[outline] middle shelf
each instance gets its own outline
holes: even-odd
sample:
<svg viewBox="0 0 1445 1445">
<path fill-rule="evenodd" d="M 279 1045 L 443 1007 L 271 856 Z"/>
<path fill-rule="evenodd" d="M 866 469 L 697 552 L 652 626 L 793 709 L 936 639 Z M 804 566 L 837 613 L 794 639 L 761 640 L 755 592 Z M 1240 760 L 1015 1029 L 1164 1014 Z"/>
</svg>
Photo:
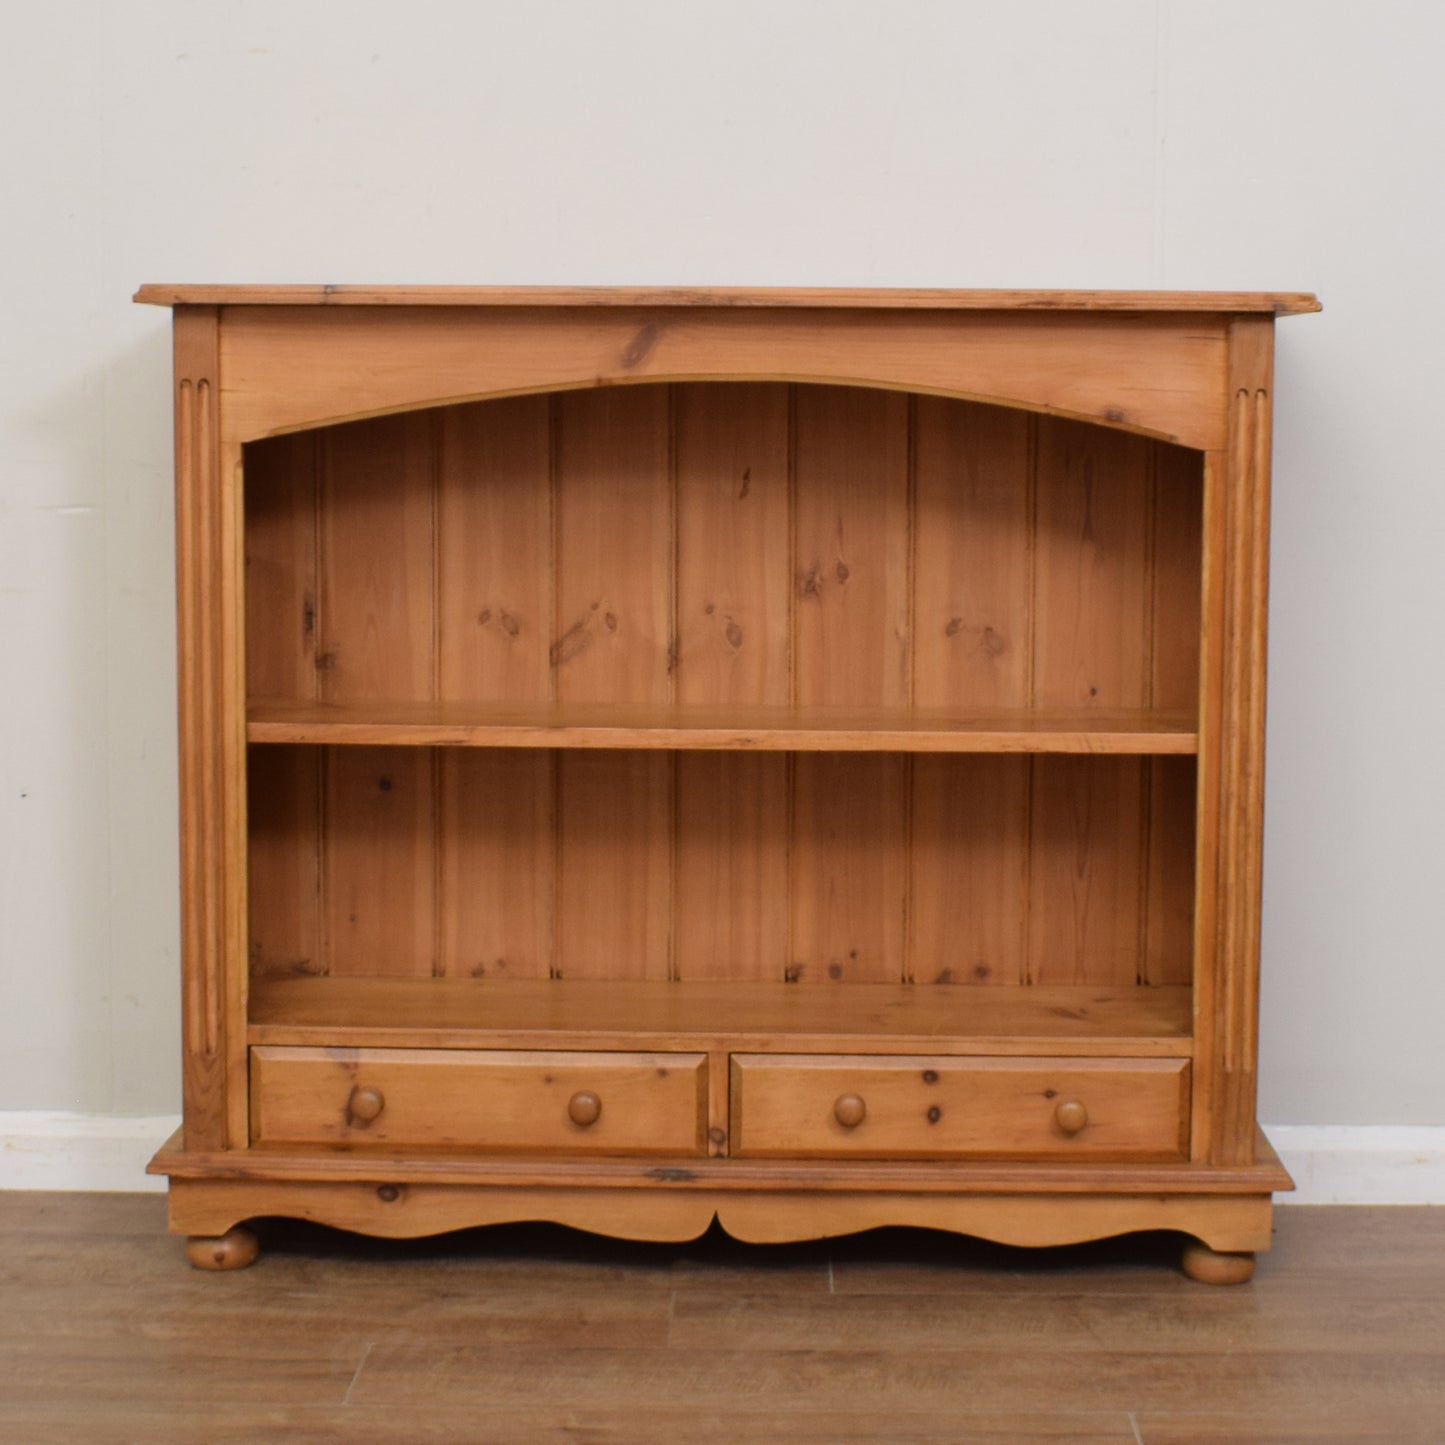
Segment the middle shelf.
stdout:
<svg viewBox="0 0 1445 1445">
<path fill-rule="evenodd" d="M 931 708 L 729 705 L 699 706 L 614 703 L 490 703 L 399 700 L 341 704 L 312 701 L 254 700 L 248 708 L 247 738 L 250 743 L 334 745 L 562 749 L 800 752 L 1048 753 L 1067 754 L 1190 755 L 1198 752 L 1196 720 L 1189 711 L 1146 709 L 1002 709 L 971 711 Z"/>
</svg>

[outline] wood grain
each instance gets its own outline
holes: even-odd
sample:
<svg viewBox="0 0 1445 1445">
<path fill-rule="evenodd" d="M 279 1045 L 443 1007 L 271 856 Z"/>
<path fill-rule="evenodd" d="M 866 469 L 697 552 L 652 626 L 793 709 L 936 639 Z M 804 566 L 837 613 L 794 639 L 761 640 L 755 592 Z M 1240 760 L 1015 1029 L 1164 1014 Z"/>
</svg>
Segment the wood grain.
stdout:
<svg viewBox="0 0 1445 1445">
<path fill-rule="evenodd" d="M 647 1155 L 700 1153 L 704 1149 L 707 1087 L 705 1059 L 697 1054 L 469 1051 L 437 1049 L 370 1049 L 260 1048 L 252 1050 L 252 1129 L 256 1144 L 335 1143 L 355 1148 L 428 1146 L 555 1153 Z M 569 1101 L 582 1092 L 593 1093 L 598 1106 L 592 1118 L 580 1124 L 569 1116 Z M 374 1113 L 359 1115 L 352 1102 L 360 1090 L 371 1090 L 380 1104 Z"/>
<path fill-rule="evenodd" d="M 327 960 L 322 940 L 320 847 L 321 757 L 315 748 L 251 748 L 248 757 L 248 943 L 252 979 L 270 975 L 317 974 L 326 972 Z"/>
<path fill-rule="evenodd" d="M 1045 706 L 1110 707 L 1143 705 L 1150 694 L 1149 647 L 1152 631 L 1148 562 L 1152 448 L 1137 438 L 1046 418 L 1038 426 L 1035 644 L 1032 679 L 1033 702 Z M 1030 976 L 1037 981 L 1123 983 L 1139 978 L 1145 849 L 1143 776 L 1139 765 L 1048 759 L 1034 765 L 1032 774 L 1030 868 L 1031 909 Z"/>
<path fill-rule="evenodd" d="M 1282 1209 L 1275 1246 L 1246 1290 L 1204 1291 L 1171 1269 L 1178 1242 L 1162 1237 L 1033 1253 L 899 1229 L 782 1250 L 740 1245 L 717 1229 L 693 1242 L 641 1246 L 528 1225 L 450 1237 L 443 1247 L 374 1241 L 298 1222 L 267 1225 L 261 1264 L 248 1275 L 199 1279 L 180 1263 L 180 1243 L 164 1235 L 165 1201 L 156 1195 L 13 1192 L 0 1195 L 0 1232 L 7 1262 L 0 1433 L 22 1442 L 332 1440 L 449 1442 L 474 1436 L 483 1396 L 487 1433 L 496 1440 L 567 1434 L 586 1442 L 766 1440 L 780 1431 L 809 1445 L 846 1440 L 1123 1445 L 1136 1439 L 1128 1411 L 1147 1445 L 1435 1445 L 1441 1402 L 1443 1211 L 1420 1208 Z M 779 1368 L 778 1341 L 805 1342 Z M 570 1387 L 548 1394 L 565 1369 Z"/>
<path fill-rule="evenodd" d="M 1026 1193 L 1051 1196 L 1186 1199 L 1238 1201 L 1252 1195 L 1249 1236 L 1230 1235 L 1218 1248 L 1260 1250 L 1257 1207 L 1268 1206 L 1268 1191 L 1290 1188 L 1289 1177 L 1266 1146 L 1255 1164 L 1224 1169 L 1180 1163 L 1131 1163 L 1038 1161 L 784 1160 L 699 1159 L 691 1155 L 668 1159 L 509 1157 L 436 1148 L 381 1148 L 361 1152 L 291 1145 L 216 1154 L 182 1152 L 175 1140 L 157 1155 L 149 1171 L 196 1182 L 350 1182 L 376 1187 L 379 1178 L 401 1185 L 475 1186 L 536 1191 L 582 1190 L 610 1199 L 614 1194 L 666 1185 L 665 1193 L 761 1194 L 763 1203 L 779 1201 L 778 1222 L 790 1217 L 789 1200 L 795 1196 L 846 1195 L 869 1199 L 875 1228 L 888 1202 L 909 1196 Z M 214 1221 L 189 1221 L 185 1232 L 211 1233 Z"/>
<path fill-rule="evenodd" d="M 554 630 L 550 401 L 540 396 L 443 409 L 438 416 L 437 525 L 436 529 L 437 693 L 444 704 L 545 703 L 553 694 L 549 650 Z M 436 760 L 438 968 L 445 975 L 546 977 L 554 962 L 555 758 L 546 753 L 525 755 L 445 750 Z"/>
<path fill-rule="evenodd" d="M 343 703 L 395 695 L 432 698 L 435 690 L 434 537 L 434 431 L 430 416 L 412 415 L 361 423 L 328 431 L 321 442 L 317 669 L 321 701 Z M 431 974 L 435 965 L 433 764 L 429 755 L 410 749 L 334 749 L 323 756 L 322 926 L 329 972 L 341 974 Z"/>
<path fill-rule="evenodd" d="M 647 1192 L 633 1190 L 503 1189 L 487 1185 L 417 1183 L 391 1189 L 373 1179 L 329 1181 L 174 1178 L 169 1223 L 174 1233 L 221 1234 L 234 1222 L 263 1212 L 298 1217 L 389 1238 L 410 1238 L 488 1223 L 537 1220 L 575 1225 L 633 1239 L 663 1240 L 694 1239 L 714 1217 L 736 1239 L 754 1243 L 785 1243 L 834 1237 L 891 1224 L 949 1230 L 1003 1243 L 1040 1247 L 1085 1241 L 1136 1230 L 1175 1229 L 1203 1239 L 1219 1250 L 1267 1249 L 1269 1242 L 1269 1196 L 1110 1194 L 1101 1192 L 1058 1195 L 1001 1192 L 920 1193 L 901 1198 L 882 1193 L 851 1194 L 826 1190 L 760 1195 L 753 1190 L 709 1190 L 706 1186 Z M 701 1177 L 721 1166 L 701 1159 L 691 1167 Z"/>
<path fill-rule="evenodd" d="M 1030 898 L 1038 901 L 1029 913 L 1029 977 L 1036 983 L 1088 983 L 1116 987 L 1139 981 L 1141 967 L 1143 832 L 1142 770 L 1136 760 L 1051 758 L 1034 760 L 1030 836 Z"/>
<path fill-rule="evenodd" d="M 256 443 L 244 452 L 247 697 L 274 697 L 314 703 L 319 694 L 319 675 L 315 665 L 317 628 L 317 438 L 306 433 Z M 319 911 L 321 800 L 320 756 L 313 747 L 252 750 L 248 754 L 248 909 L 250 966 L 253 974 L 325 971 Z"/>
<path fill-rule="evenodd" d="M 908 408 L 902 396 L 806 386 L 796 396 L 794 479 L 795 494 L 793 699 L 801 706 L 903 706 L 910 699 L 908 473 Z M 894 756 L 807 755 L 796 757 L 793 770 L 792 905 L 789 978 L 854 982 L 901 980 L 905 969 L 908 773 L 904 760 Z"/>
<path fill-rule="evenodd" d="M 227 922 L 228 897 L 245 882 L 232 841 L 244 801 L 228 788 L 226 741 L 228 730 L 226 668 L 236 640 L 223 635 L 215 578 L 222 572 L 224 544 L 220 502 L 217 395 L 219 322 L 215 308 L 187 306 L 176 313 L 174 331 L 175 462 L 179 732 L 181 961 L 184 1098 L 187 1142 L 193 1147 L 217 1147 L 226 1141 L 231 1115 L 239 1020 L 231 1008 L 232 973 L 244 974 L 246 957 L 230 958 Z"/>
<path fill-rule="evenodd" d="M 811 1048 L 836 1052 L 948 1052 L 1189 1056 L 1190 992 L 1182 987 L 1108 989 L 1060 985 L 1015 989 L 948 990 L 942 994 L 918 985 L 840 983 L 822 990 L 760 981 L 741 991 L 728 980 L 661 983 L 644 980 L 419 979 L 330 977 L 258 981 L 252 1001 L 251 1043 L 336 1044 L 349 1038 L 363 1044 L 420 1047 L 429 1037 L 442 1047 L 584 1047 L 589 1034 L 613 1047 L 632 1034 L 652 1049 Z"/>
<path fill-rule="evenodd" d="M 141 285 L 134 299 L 141 304 L 259 305 L 620 306 L 807 306 L 897 309 L 927 308 L 1211 312 L 1261 311 L 1279 315 L 1319 311 L 1319 301 L 1310 293 L 1084 290 L 971 290 L 932 288 L 761 288 L 727 287 L 671 288 L 535 286 L 523 287 L 311 285 L 152 285 Z"/>
<path fill-rule="evenodd" d="M 325 773 L 323 920 L 327 973 L 339 976 L 428 976 L 436 965 L 434 821 L 431 758 L 414 750 L 371 748 L 328 749 L 323 763 Z"/>
<path fill-rule="evenodd" d="M 1216 981 L 1217 1036 L 1206 1094 L 1215 1117 L 1211 1157 L 1221 1162 L 1247 1162 L 1252 1156 L 1257 1066 L 1258 990 L 1262 849 L 1267 585 L 1270 489 L 1270 399 L 1273 353 L 1273 328 L 1240 321 L 1231 324 L 1231 431 L 1226 473 L 1224 575 L 1224 623 L 1221 636 L 1224 696 L 1220 744 L 1218 863 L 1220 892 L 1216 958 L 1211 965 Z"/>
<path fill-rule="evenodd" d="M 547 704 L 389 701 L 352 704 L 312 704 L 260 699 L 251 705 L 248 737 L 252 743 L 574 749 L 787 752 L 1063 753 L 1190 754 L 1198 748 L 1193 716 L 1189 712 L 1145 709 L 1025 709 L 966 711 L 962 709 L 846 706 L 708 705 L 571 702 Z"/>
<path fill-rule="evenodd" d="M 713 1218 L 754 1241 L 816 1237 L 893 1222 L 971 1229 L 1036 1243 L 1173 1221 L 1217 1250 L 1248 1253 L 1267 1241 L 1270 1191 L 1288 1182 L 1254 1128 L 1270 337 L 1274 314 L 1303 299 L 1084 295 L 367 291 L 258 293 L 176 313 L 187 1140 L 162 1152 L 180 1227 L 215 1237 L 241 1203 L 401 1234 L 564 1207 L 567 1220 L 675 1237 Z M 523 1065 L 529 1098 L 586 1054 L 682 1056 L 711 1064 L 714 1088 L 690 1095 L 688 1147 L 655 1140 L 597 1160 L 536 1143 L 531 1104 L 473 1108 L 470 1083 L 517 1050 L 553 1060 Z M 848 1144 L 784 1123 L 752 1147 L 785 1152 L 748 1161 L 748 1089 L 722 1093 L 727 1056 L 754 1056 L 782 1111 L 828 1101 Z M 556 1128 L 607 1129 L 609 1086 L 571 1089 Z M 387 1050 L 381 1083 L 358 1081 L 358 1050 Z M 258 1054 L 255 1145 L 245 1087 L 248 1043 Z M 1091 1103 L 1054 1085 L 1104 1079 Z M 918 1091 L 948 1094 L 934 1123 Z M 1166 1132 L 1154 1078 L 1170 1081 Z"/>
<path fill-rule="evenodd" d="M 1183 1158 L 1186 1143 L 1189 1065 L 1184 1060 L 1094 1060 L 1070 1063 L 1026 1058 L 962 1060 L 941 1056 L 766 1055 L 738 1053 L 732 1057 L 732 1153 L 739 1157 L 824 1158 L 1074 1158 L 1164 1160 Z M 1084 1105 L 1088 1119 L 1081 1128 L 1064 1130 L 1056 1117 L 1061 1100 Z M 862 1103 L 845 1116 L 836 1102 L 846 1097 Z"/>
<path fill-rule="evenodd" d="M 559 702 L 665 704 L 671 699 L 673 526 L 669 471 L 668 395 L 664 388 L 643 388 L 627 391 L 599 391 L 559 398 L 556 441 L 555 630 L 550 656 Z M 673 763 L 665 754 L 637 750 L 612 756 L 567 754 L 558 761 L 558 832 L 555 968 L 562 977 L 665 978 L 669 974 L 672 895 L 671 842 Z"/>
<path fill-rule="evenodd" d="M 450 402 L 546 391 L 594 390 L 599 384 L 704 380 L 809 382 L 941 394 L 1096 422 L 1205 449 L 1224 442 L 1225 314 L 772 308 L 562 307 L 252 307 L 230 310 L 222 337 L 227 445 L 288 431 Z"/>
<path fill-rule="evenodd" d="M 789 393 L 779 385 L 725 387 L 692 385 L 675 388 L 673 452 L 677 522 L 675 701 L 683 707 L 706 707 L 737 722 L 737 706 L 787 707 L 790 670 L 790 596 Z M 777 880 L 787 877 L 788 761 L 781 757 L 742 759 L 687 756 L 676 759 L 673 934 L 675 977 L 782 980 L 787 963 L 788 900 Z"/>
</svg>

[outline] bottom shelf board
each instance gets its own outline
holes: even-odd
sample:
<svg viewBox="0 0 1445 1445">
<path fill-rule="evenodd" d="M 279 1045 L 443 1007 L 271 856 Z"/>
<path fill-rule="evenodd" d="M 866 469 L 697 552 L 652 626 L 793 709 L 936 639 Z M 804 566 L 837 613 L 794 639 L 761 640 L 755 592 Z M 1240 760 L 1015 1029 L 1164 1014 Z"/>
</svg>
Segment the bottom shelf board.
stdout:
<svg viewBox="0 0 1445 1445">
<path fill-rule="evenodd" d="M 1294 1183 L 1262 1131 L 1257 1131 L 1254 1163 L 1222 1166 L 1201 1162 L 1148 1163 L 862 1160 L 753 1160 L 686 1156 L 673 1160 L 642 1159 L 510 1157 L 453 1149 L 326 1148 L 298 1145 L 210 1151 L 185 1149 L 182 1130 L 167 1141 L 148 1166 L 148 1173 L 184 1180 L 231 1184 L 335 1183 L 382 1195 L 383 1202 L 397 1202 L 398 1192 L 424 1186 L 550 1191 L 575 1190 L 594 1196 L 619 1191 L 637 1198 L 638 1191 L 736 1193 L 924 1195 L 1015 1192 L 1054 1195 L 1262 1195 L 1294 1189 Z"/>
<path fill-rule="evenodd" d="M 305 977 L 253 980 L 250 993 L 248 1042 L 253 1045 L 493 1048 L 751 1049 L 867 1053 L 909 1052 L 1036 1055 L 1190 1057 L 1192 1053 L 1192 993 L 1188 987 L 1004 986 L 490 979 Z"/>
</svg>

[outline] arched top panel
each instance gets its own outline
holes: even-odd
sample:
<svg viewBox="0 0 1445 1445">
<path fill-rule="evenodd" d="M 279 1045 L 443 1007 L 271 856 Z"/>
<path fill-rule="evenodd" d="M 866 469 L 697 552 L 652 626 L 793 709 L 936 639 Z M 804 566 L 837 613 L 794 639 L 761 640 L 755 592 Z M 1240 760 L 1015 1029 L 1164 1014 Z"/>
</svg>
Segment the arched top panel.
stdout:
<svg viewBox="0 0 1445 1445">
<path fill-rule="evenodd" d="M 233 447 L 258 438 L 377 415 L 502 396 L 640 382 L 773 380 L 852 385 L 950 396 L 1081 419 L 1206 450 L 1225 444 L 1229 316 L 1210 314 L 1054 314 L 922 311 L 669 311 L 658 308 L 458 310 L 435 308 L 311 308 L 307 307 L 222 307 L 219 351 L 224 443 Z"/>
</svg>

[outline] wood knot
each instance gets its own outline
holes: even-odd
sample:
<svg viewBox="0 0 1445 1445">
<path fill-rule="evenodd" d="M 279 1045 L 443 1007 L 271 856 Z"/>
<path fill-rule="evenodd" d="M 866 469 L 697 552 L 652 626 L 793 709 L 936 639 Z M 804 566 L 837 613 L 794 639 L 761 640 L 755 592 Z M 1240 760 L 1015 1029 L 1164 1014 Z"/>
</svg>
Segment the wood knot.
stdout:
<svg viewBox="0 0 1445 1445">
<path fill-rule="evenodd" d="M 661 325 L 655 321 L 650 321 L 641 327 L 622 353 L 622 364 L 624 368 L 633 368 L 639 365 L 653 349 L 661 332 Z"/>
</svg>

